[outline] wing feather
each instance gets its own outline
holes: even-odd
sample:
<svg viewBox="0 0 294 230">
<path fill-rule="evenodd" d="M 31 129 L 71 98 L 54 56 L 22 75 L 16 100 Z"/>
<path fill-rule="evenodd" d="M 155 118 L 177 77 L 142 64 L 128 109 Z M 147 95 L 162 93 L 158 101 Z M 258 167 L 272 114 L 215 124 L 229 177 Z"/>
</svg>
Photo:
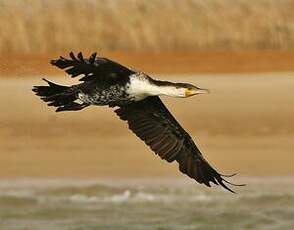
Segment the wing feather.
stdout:
<svg viewBox="0 0 294 230">
<path fill-rule="evenodd" d="M 226 182 L 221 174 L 218 173 L 203 157 L 201 153 L 189 135 L 180 125 L 167 109 L 157 95 L 154 97 L 149 97 L 141 101 L 130 104 L 130 105 L 118 108 L 115 112 L 121 119 L 127 121 L 130 129 L 141 139 L 158 155 L 163 159 L 167 160 L 168 162 L 177 161 L 179 165 L 179 170 L 183 173 L 194 179 L 198 182 L 210 187 L 212 183 L 220 186 L 234 193 L 224 182 Z"/>
<path fill-rule="evenodd" d="M 135 72 L 109 59 L 101 57 L 96 57 L 97 53 L 93 53 L 88 59 L 84 58 L 82 53 L 80 52 L 75 56 L 73 52 L 70 51 L 68 59 L 61 56 L 59 59 L 51 61 L 51 64 L 61 69 L 64 69 L 66 73 L 73 77 L 77 77 L 81 75 L 80 81 L 87 81 L 103 79 L 103 80 L 108 79 L 123 79 L 127 77 Z"/>
</svg>

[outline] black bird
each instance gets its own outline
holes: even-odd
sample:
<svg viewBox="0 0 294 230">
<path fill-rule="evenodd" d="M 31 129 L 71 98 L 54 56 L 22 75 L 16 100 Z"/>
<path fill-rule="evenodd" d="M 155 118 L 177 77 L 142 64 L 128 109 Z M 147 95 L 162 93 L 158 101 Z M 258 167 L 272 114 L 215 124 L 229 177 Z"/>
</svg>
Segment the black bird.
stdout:
<svg viewBox="0 0 294 230">
<path fill-rule="evenodd" d="M 71 51 L 69 59 L 62 57 L 56 60 L 52 60 L 51 64 L 65 70 L 72 77 L 82 76 L 80 80 L 82 83 L 76 85 L 68 86 L 59 85 L 44 79 L 49 84 L 46 86 L 34 86 L 33 91 L 44 101 L 50 106 L 57 107 L 56 112 L 65 111 L 77 111 L 91 105 L 118 107 L 114 112 L 123 120 L 127 121 L 129 128 L 142 140 L 158 155 L 163 159 L 169 162 L 177 161 L 179 165 L 179 170 L 200 183 L 210 187 L 212 182 L 212 184 L 219 185 L 232 192 L 235 192 L 224 183 L 235 185 L 224 179 L 225 175 L 218 173 L 205 159 L 189 135 L 181 126 L 171 114 L 160 99 L 158 95 L 163 95 L 182 98 L 209 92 L 208 90 L 199 88 L 191 84 L 183 83 L 174 83 L 166 81 L 161 81 L 153 79 L 144 73 L 134 71 L 106 58 L 100 57 L 96 57 L 96 52 L 87 59 L 83 57 L 82 53 L 78 53 L 77 58 Z"/>
</svg>

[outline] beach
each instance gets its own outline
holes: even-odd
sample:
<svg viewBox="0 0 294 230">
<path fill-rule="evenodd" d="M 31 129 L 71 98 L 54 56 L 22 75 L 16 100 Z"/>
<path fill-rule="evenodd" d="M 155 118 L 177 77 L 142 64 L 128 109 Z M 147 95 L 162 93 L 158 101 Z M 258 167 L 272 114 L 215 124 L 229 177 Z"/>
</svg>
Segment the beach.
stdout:
<svg viewBox="0 0 294 230">
<path fill-rule="evenodd" d="M 79 112 L 73 112 L 55 113 L 53 108 L 48 107 L 35 96 L 31 90 L 33 85 L 43 84 L 40 78 L 32 77 L 24 77 L 20 79 L 0 78 L 0 84 L 2 112 L 0 116 L 1 123 L 0 134 L 1 139 L 0 172 L 0 178 L 19 177 L 106 177 L 152 176 L 182 177 L 178 171 L 176 163 L 169 164 L 153 154 L 145 144 L 133 135 L 127 128 L 127 124 L 118 118 L 109 107 L 91 107 Z M 293 100 L 294 88 L 294 80 L 291 73 L 270 73 L 266 74 L 235 74 L 155 75 L 155 77 L 192 83 L 201 87 L 210 89 L 212 93 L 185 99 L 177 99 L 162 97 L 167 106 L 182 125 L 191 135 L 207 159 L 220 171 L 224 173 L 238 173 L 243 176 L 293 175 L 294 169 L 292 163 L 293 156 L 294 114 Z M 76 82 L 71 79 L 52 76 L 48 78 L 56 82 L 70 84 Z"/>
</svg>

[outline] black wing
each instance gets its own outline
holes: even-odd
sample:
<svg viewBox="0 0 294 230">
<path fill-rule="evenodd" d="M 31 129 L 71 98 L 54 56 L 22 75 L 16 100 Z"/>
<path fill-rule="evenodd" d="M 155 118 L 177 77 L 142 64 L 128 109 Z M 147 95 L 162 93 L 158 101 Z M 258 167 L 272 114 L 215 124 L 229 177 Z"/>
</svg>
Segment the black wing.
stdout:
<svg viewBox="0 0 294 230">
<path fill-rule="evenodd" d="M 202 183 L 210 187 L 210 183 L 220 185 L 229 191 L 233 192 L 224 182 L 234 185 L 223 178 L 223 175 L 220 174 L 213 168 L 209 164 L 203 157 L 201 153 L 187 132 L 185 131 L 171 114 L 159 98 L 160 97 L 147 97 L 146 99 L 115 110 L 116 114 L 123 120 L 127 121 L 130 129 L 152 149 L 159 156 L 169 162 L 176 160 L 179 164 L 179 170 L 183 173 L 196 180 L 197 182 Z"/>
<path fill-rule="evenodd" d="M 76 77 L 80 75 L 84 75 L 79 81 L 87 81 L 104 78 L 123 79 L 127 77 L 135 72 L 109 59 L 100 57 L 96 57 L 96 53 L 94 53 L 87 59 L 83 57 L 82 52 L 78 53 L 77 58 L 72 52 L 68 55 L 70 56 L 69 60 L 61 56 L 59 59 L 51 61 L 51 64 L 65 70 L 71 77 Z"/>
</svg>

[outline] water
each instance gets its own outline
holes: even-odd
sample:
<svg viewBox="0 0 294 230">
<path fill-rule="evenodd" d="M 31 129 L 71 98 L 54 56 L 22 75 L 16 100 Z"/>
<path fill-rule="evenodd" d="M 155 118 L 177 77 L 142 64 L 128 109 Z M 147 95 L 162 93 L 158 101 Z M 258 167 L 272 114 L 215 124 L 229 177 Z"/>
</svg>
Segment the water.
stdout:
<svg viewBox="0 0 294 230">
<path fill-rule="evenodd" d="M 202 229 L 294 229 L 294 178 L 241 178 L 242 182 L 246 182 L 248 186 L 239 188 L 237 194 L 232 194 L 217 188 L 208 189 L 202 186 L 198 186 L 187 179 L 179 180 L 166 179 L 84 180 L 61 179 L 57 180 L 33 180 L 27 179 L 12 181 L 0 180 L 0 229 L 26 229 L 30 230 L 39 229 L 68 229 L 72 230 L 91 229 L 143 229 L 149 230 L 179 229 L 183 230 Z"/>
</svg>

